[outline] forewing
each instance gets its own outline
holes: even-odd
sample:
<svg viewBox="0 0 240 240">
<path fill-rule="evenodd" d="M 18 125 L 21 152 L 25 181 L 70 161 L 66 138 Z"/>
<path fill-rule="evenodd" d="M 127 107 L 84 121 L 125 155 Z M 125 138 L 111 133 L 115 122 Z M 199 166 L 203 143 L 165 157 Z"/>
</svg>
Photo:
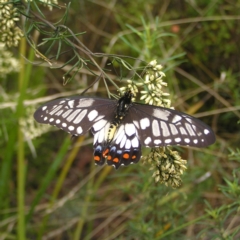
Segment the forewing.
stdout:
<svg viewBox="0 0 240 240">
<path fill-rule="evenodd" d="M 114 115 L 114 110 L 116 107 L 117 102 L 109 99 L 95 98 L 81 97 L 77 96 L 75 97 L 59 99 L 49 102 L 38 108 L 34 114 L 35 120 L 40 123 L 53 125 L 73 135 L 80 135 L 84 134 L 95 124 L 99 122 L 105 121 L 109 121 Z"/>
<path fill-rule="evenodd" d="M 189 115 L 171 109 L 165 108 L 142 104 L 133 103 L 129 109 L 129 113 L 127 117 L 127 122 L 129 117 L 136 127 L 138 132 L 138 137 L 140 141 L 143 146 L 153 147 L 171 145 L 183 145 L 199 147 L 205 147 L 215 142 L 215 136 L 211 128 L 201 121 Z"/>
</svg>

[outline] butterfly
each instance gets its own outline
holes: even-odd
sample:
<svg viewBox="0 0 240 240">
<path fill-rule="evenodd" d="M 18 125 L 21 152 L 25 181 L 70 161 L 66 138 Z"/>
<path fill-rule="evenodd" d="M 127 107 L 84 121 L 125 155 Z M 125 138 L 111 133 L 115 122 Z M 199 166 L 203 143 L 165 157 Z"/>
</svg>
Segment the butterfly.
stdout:
<svg viewBox="0 0 240 240">
<path fill-rule="evenodd" d="M 93 147 L 94 149 L 94 160 L 97 165 L 103 165 L 106 161 L 108 165 L 112 165 L 117 169 L 122 165 L 127 165 L 138 162 L 142 155 L 141 150 L 141 146 L 150 147 L 161 147 L 171 145 L 181 145 L 199 147 L 205 147 L 215 142 L 215 135 L 211 128 L 201 121 L 189 115 L 172 109 L 151 105 L 132 102 L 133 95 L 131 91 L 126 91 L 123 96 L 116 100 L 94 97 L 89 97 L 77 96 L 68 98 L 64 98 L 51 101 L 38 108 L 34 114 L 35 120 L 40 123 L 53 125 L 75 136 L 86 134 L 90 129 L 94 137 Z"/>
</svg>

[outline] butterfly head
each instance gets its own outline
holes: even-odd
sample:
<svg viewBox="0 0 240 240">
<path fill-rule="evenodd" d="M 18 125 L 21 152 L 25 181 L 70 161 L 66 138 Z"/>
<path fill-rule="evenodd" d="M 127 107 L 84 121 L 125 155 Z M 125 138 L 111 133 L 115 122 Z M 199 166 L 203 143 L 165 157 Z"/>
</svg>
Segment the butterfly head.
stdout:
<svg viewBox="0 0 240 240">
<path fill-rule="evenodd" d="M 130 90 L 129 90 L 125 92 L 122 98 L 124 98 L 126 102 L 128 102 L 130 104 L 132 100 L 132 99 L 134 96 L 133 92 Z"/>
</svg>

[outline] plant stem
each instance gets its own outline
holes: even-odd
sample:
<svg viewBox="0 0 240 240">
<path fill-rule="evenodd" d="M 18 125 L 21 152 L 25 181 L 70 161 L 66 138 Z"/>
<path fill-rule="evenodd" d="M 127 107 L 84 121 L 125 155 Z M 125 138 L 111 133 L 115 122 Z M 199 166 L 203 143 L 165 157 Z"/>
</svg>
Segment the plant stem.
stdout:
<svg viewBox="0 0 240 240">
<path fill-rule="evenodd" d="M 23 112 L 23 104 L 24 84 L 25 86 L 24 82 L 25 72 L 24 74 L 25 67 L 24 58 L 20 57 L 20 65 L 21 67 L 19 75 L 19 89 L 20 95 L 17 108 L 16 115 L 18 119 L 18 137 L 17 158 L 17 188 L 18 210 L 18 220 L 17 233 L 18 237 L 16 237 L 20 240 L 24 240 L 26 235 L 25 232 L 25 219 L 24 202 L 25 198 L 24 194 L 25 178 L 25 170 L 24 149 L 24 137 L 21 129 L 20 122 Z M 26 43 L 25 39 L 22 39 L 20 43 L 20 55 L 25 55 L 26 49 Z"/>
</svg>

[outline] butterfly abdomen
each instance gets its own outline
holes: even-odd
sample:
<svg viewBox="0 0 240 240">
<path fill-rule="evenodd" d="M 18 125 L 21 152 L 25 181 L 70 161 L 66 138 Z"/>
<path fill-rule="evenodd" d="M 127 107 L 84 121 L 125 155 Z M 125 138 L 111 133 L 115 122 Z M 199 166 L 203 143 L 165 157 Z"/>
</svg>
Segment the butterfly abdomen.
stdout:
<svg viewBox="0 0 240 240">
<path fill-rule="evenodd" d="M 109 144 L 112 140 L 119 125 L 121 121 L 119 120 L 117 121 L 112 122 L 108 130 L 107 139 L 107 144 Z"/>
</svg>

